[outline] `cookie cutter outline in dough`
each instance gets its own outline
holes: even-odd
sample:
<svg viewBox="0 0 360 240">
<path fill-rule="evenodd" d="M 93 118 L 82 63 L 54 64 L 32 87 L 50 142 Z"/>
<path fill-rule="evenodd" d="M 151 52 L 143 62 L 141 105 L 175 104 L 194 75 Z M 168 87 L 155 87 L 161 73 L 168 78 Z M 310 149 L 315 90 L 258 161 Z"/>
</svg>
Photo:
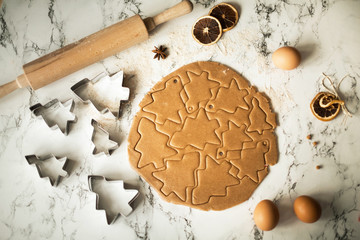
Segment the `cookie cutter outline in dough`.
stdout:
<svg viewBox="0 0 360 240">
<path fill-rule="evenodd" d="M 92 128 L 93 126 L 93 131 L 92 135 L 91 140 L 94 145 L 94 148 L 92 153 L 93 155 L 97 155 L 104 154 L 108 156 L 112 154 L 119 146 L 120 145 L 116 142 L 110 139 L 109 133 L 102 127 L 100 123 L 93 119 L 91 121 Z M 98 134 L 102 134 L 104 136 L 100 137 L 102 139 L 106 138 L 110 146 L 106 147 L 102 146 L 100 147 L 97 142 L 104 142 L 102 141 L 96 140 Z M 103 150 L 98 150 L 98 149 L 102 149 Z"/>
<path fill-rule="evenodd" d="M 80 81 L 70 88 L 77 97 L 81 101 L 85 104 L 91 103 L 101 114 L 105 114 L 109 112 L 117 118 L 120 118 L 122 111 L 122 106 L 123 102 L 128 101 L 130 94 L 130 89 L 126 87 L 123 87 L 123 82 L 124 74 L 122 70 L 110 76 L 104 72 L 101 73 L 91 80 L 86 78 Z M 112 96 L 116 94 L 118 96 L 116 101 L 105 97 Z M 113 94 L 109 94 L 110 91 Z"/>
<path fill-rule="evenodd" d="M 41 179 L 42 178 L 48 178 L 51 185 L 55 187 L 59 184 L 62 178 L 65 178 L 70 176 L 68 169 L 67 171 L 68 162 L 69 164 L 69 159 L 66 157 L 59 158 L 52 154 L 47 155 L 43 157 L 39 157 L 39 156 L 32 154 L 34 155 L 26 155 L 25 158 L 27 161 L 29 165 L 35 165 L 36 168 Z M 38 164 L 48 160 L 50 159 L 55 159 L 58 161 L 63 163 L 63 165 L 61 169 L 65 172 L 66 172 L 66 175 L 57 175 L 59 176 L 55 179 L 51 179 L 51 177 L 42 175 L 44 174 L 41 168 L 41 164 Z"/>
<path fill-rule="evenodd" d="M 73 99 L 70 99 L 64 102 L 60 102 L 58 99 L 54 99 L 44 105 L 43 106 L 40 102 L 30 107 L 30 110 L 33 114 L 35 116 L 40 119 L 41 119 L 47 124 L 50 129 L 54 130 L 59 129 L 64 135 L 68 135 L 69 131 L 69 127 L 70 123 L 74 123 L 78 120 L 77 119 L 76 115 L 72 113 L 75 105 Z M 63 108 L 67 109 L 70 113 L 72 117 L 72 119 L 68 120 L 66 120 L 65 126 L 61 127 L 58 122 L 51 124 L 51 120 L 47 120 L 47 118 L 43 116 L 43 112 L 48 111 L 55 111 L 60 108 Z"/>
<path fill-rule="evenodd" d="M 97 175 L 89 175 L 88 178 L 88 182 L 90 191 L 96 194 L 96 210 L 100 210 L 105 212 L 107 223 L 109 225 L 114 223 L 118 218 L 121 215 L 126 217 L 130 215 L 134 210 L 132 206 L 131 205 L 138 197 L 140 195 L 138 190 L 134 189 L 125 189 L 124 185 L 124 181 L 120 180 L 109 180 L 103 176 Z M 108 211 L 105 209 L 100 208 L 99 205 L 100 198 L 99 194 L 94 191 L 93 190 L 93 181 L 95 181 L 96 180 L 101 180 L 112 183 L 119 183 L 124 191 L 131 194 L 132 193 L 133 195 L 129 201 L 124 202 L 124 200 L 122 200 L 124 204 L 121 205 L 123 205 L 127 204 L 128 206 L 127 213 L 122 210 L 116 210 L 117 214 L 111 218 L 108 215 Z"/>
</svg>

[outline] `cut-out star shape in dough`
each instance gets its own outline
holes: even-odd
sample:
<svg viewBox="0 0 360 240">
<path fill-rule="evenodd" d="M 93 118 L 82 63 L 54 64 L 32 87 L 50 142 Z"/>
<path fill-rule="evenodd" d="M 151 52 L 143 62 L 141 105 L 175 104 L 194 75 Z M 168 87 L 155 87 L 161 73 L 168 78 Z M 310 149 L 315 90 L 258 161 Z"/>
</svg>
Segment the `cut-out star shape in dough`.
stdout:
<svg viewBox="0 0 360 240">
<path fill-rule="evenodd" d="M 181 98 L 180 93 L 183 89 L 181 81 L 175 78 L 170 80 L 166 82 L 166 85 L 164 89 L 153 93 L 151 95 L 153 99 L 153 102 L 143 108 L 144 111 L 152 113 L 156 115 L 156 122 L 162 124 L 168 119 L 177 123 L 180 123 L 181 121 L 178 111 L 184 108 L 185 106 Z"/>
<path fill-rule="evenodd" d="M 210 89 L 218 86 L 220 84 L 217 82 L 209 79 L 208 77 L 208 73 L 206 72 L 202 72 L 201 75 L 197 75 L 191 72 L 187 72 L 188 76 L 189 76 L 190 82 L 184 86 L 184 88 L 189 99 L 186 102 L 186 108 L 189 113 L 191 113 L 198 109 L 199 104 L 201 101 L 208 100 L 211 96 L 212 95 Z M 197 90 L 201 88 L 201 91 Z"/>
<path fill-rule="evenodd" d="M 243 149 L 241 152 L 241 159 L 233 160 L 231 162 L 234 166 L 240 169 L 239 176 L 241 178 L 246 175 L 250 177 L 254 182 L 258 182 L 259 180 L 257 172 L 265 168 L 265 164 L 264 155 L 269 149 L 269 145 L 268 141 L 261 141 L 256 143 L 256 148 L 247 149 Z M 251 162 L 251 164 L 247 163 Z"/>
<path fill-rule="evenodd" d="M 194 153 L 185 154 L 182 160 L 172 160 L 166 161 L 166 169 L 161 171 L 155 172 L 153 174 L 156 178 L 163 182 L 163 186 L 161 190 L 165 195 L 169 195 L 173 191 L 178 197 L 184 201 L 186 200 L 186 188 L 195 185 L 195 178 L 194 171 L 198 168 L 200 161 L 200 154 L 196 152 L 192 152 Z"/>
<path fill-rule="evenodd" d="M 238 184 L 240 180 L 238 180 L 229 173 L 231 167 L 231 163 L 225 162 L 218 164 L 210 157 L 206 157 L 206 169 L 201 169 L 197 171 L 198 181 L 198 185 L 193 191 L 193 204 L 200 204 L 208 202 L 211 196 L 225 196 L 226 192 L 226 187 L 229 186 Z M 226 185 L 223 184 L 226 183 Z"/>
<path fill-rule="evenodd" d="M 179 148 L 183 148 L 187 146 L 187 145 L 191 145 L 199 149 L 203 149 L 206 143 L 220 144 L 220 141 L 215 132 L 215 129 L 219 127 L 219 124 L 217 120 L 209 120 L 203 108 L 201 108 L 198 113 L 195 119 L 188 117 L 185 121 L 183 129 L 179 132 L 175 132 L 170 142 L 170 145 Z"/>
<path fill-rule="evenodd" d="M 154 164 L 155 168 L 159 168 L 164 166 L 164 159 L 172 155 L 176 154 L 176 151 L 168 147 L 167 144 L 169 137 L 157 131 L 154 123 L 146 118 L 141 118 L 138 128 L 138 131 L 141 137 L 135 147 L 135 150 L 141 153 L 141 156 L 138 165 L 139 169 L 149 164 Z"/>
<path fill-rule="evenodd" d="M 236 80 L 233 79 L 230 84 L 229 88 L 221 87 L 219 90 L 217 95 L 215 99 L 208 102 L 206 109 L 208 111 L 215 112 L 220 109 L 231 113 L 234 113 L 237 107 L 247 110 L 249 109 L 249 107 L 246 102 L 245 103 L 244 97 L 248 95 L 248 91 L 244 89 L 240 89 L 236 81 Z"/>
</svg>

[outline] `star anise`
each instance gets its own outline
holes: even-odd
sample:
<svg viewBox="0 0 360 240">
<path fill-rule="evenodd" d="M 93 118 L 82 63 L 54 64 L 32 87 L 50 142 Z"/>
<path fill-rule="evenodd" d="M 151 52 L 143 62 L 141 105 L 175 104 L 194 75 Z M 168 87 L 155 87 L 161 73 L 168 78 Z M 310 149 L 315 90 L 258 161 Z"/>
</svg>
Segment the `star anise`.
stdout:
<svg viewBox="0 0 360 240">
<path fill-rule="evenodd" d="M 165 47 L 164 47 L 161 45 L 158 49 L 155 45 L 154 47 L 155 49 L 151 51 L 154 53 L 155 53 L 154 60 L 156 57 L 159 61 L 161 59 L 159 58 L 165 59 L 167 56 L 168 55 L 164 52 L 168 49 Z"/>
</svg>

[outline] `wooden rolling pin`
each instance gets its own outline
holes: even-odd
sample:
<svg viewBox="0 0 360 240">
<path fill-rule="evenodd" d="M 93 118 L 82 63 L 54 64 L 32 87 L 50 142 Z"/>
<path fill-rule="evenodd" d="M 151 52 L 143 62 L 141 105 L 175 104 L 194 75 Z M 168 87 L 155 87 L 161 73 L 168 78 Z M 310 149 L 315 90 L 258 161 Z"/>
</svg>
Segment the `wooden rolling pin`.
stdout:
<svg viewBox="0 0 360 240">
<path fill-rule="evenodd" d="M 16 78 L 17 79 L 0 87 L 0 98 L 10 93 L 19 88 L 30 87 L 35 90 L 53 82 L 85 67 L 115 54 L 149 38 L 148 32 L 152 30 L 160 24 L 175 18 L 186 14 L 192 12 L 192 2 L 185 0 L 171 8 L 166 10 L 155 17 L 142 20 L 140 16 L 136 15 L 113 25 L 71 44 L 24 65 L 23 67 L 24 73 Z"/>
</svg>

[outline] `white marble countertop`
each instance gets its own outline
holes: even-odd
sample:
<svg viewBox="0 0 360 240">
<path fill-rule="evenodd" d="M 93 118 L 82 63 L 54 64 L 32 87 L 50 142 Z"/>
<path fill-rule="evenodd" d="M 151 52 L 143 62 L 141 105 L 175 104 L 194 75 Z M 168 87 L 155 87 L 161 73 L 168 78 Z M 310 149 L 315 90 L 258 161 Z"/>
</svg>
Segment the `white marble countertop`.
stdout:
<svg viewBox="0 0 360 240">
<path fill-rule="evenodd" d="M 239 22 L 233 30 L 226 32 L 216 45 L 202 47 L 193 40 L 190 31 L 192 25 L 197 18 L 204 15 L 218 2 L 213 0 L 194 0 L 194 9 L 192 13 L 162 25 L 150 35 L 149 40 L 79 71 L 35 92 L 20 89 L 0 100 L 0 239 L 360 239 L 360 233 L 360 137 L 360 84 L 360 0 L 324 0 L 278 1 L 274 0 L 232 1 L 241 12 Z M 206 212 L 164 202 L 131 168 L 127 159 L 127 136 L 132 119 L 138 109 L 138 104 L 148 90 L 165 75 L 188 63 L 208 60 L 223 63 L 239 72 L 261 91 L 267 94 L 278 117 L 277 129 L 279 156 L 278 162 L 248 201 L 227 210 Z M 152 16 L 175 4 L 178 0 L 166 1 L 132 0 L 128 1 L 82 0 L 67 1 L 39 0 L 15 1 L 5 0 L 0 11 L 0 84 L 5 84 L 19 76 L 23 64 L 133 15 Z M 29 107 L 37 103 L 44 104 L 55 98 L 63 101 L 75 97 L 69 88 L 84 78 L 92 78 L 104 71 L 111 74 L 122 70 L 126 75 L 125 84 L 131 91 L 130 101 L 124 105 L 124 113 L 119 121 L 102 116 L 94 108 L 75 99 L 75 112 L 78 122 L 70 125 L 70 135 L 64 136 L 60 131 L 52 130 L 42 121 L 32 115 Z M 95 210 L 95 194 L 88 189 L 87 177 L 91 174 L 99 174 L 111 179 L 122 179 L 128 188 L 138 189 L 141 195 L 133 204 L 135 211 L 127 217 L 122 216 L 112 225 L 107 225 L 104 212 Z M 336 82 L 349 73 L 349 77 L 341 86 L 341 93 L 354 117 L 342 124 L 344 113 L 331 122 L 320 122 L 312 114 L 308 105 L 317 92 L 325 90 L 321 84 L 321 72 L 329 74 Z M 32 154 L 43 155 L 52 154 L 60 157 L 67 156 L 72 162 L 71 176 L 62 180 L 58 187 L 52 187 L 47 180 L 40 178 L 35 168 L 26 162 L 25 156 Z M 93 156 L 92 129 L 90 123 L 92 118 L 99 119 L 109 127 L 110 136 L 121 145 L 111 156 Z M 280 210 L 280 222 L 273 231 L 263 232 L 256 227 L 252 219 L 255 206 L 262 199 L 273 199 Z M 297 220 L 292 210 L 292 203 L 299 195 L 311 195 L 320 202 L 323 212 L 321 219 L 313 224 L 306 224 Z M 271 53 L 283 45 L 295 46 L 302 53 L 303 61 L 297 69 L 290 71 L 276 70 L 271 61 Z M 165 45 L 169 50 L 168 59 L 160 61 L 153 60 L 152 46 Z M 313 140 L 306 139 L 307 134 L 313 134 Z M 322 165 L 323 169 L 317 170 L 315 165 Z M 318 145 L 313 147 L 313 141 L 318 141 Z"/>
</svg>

